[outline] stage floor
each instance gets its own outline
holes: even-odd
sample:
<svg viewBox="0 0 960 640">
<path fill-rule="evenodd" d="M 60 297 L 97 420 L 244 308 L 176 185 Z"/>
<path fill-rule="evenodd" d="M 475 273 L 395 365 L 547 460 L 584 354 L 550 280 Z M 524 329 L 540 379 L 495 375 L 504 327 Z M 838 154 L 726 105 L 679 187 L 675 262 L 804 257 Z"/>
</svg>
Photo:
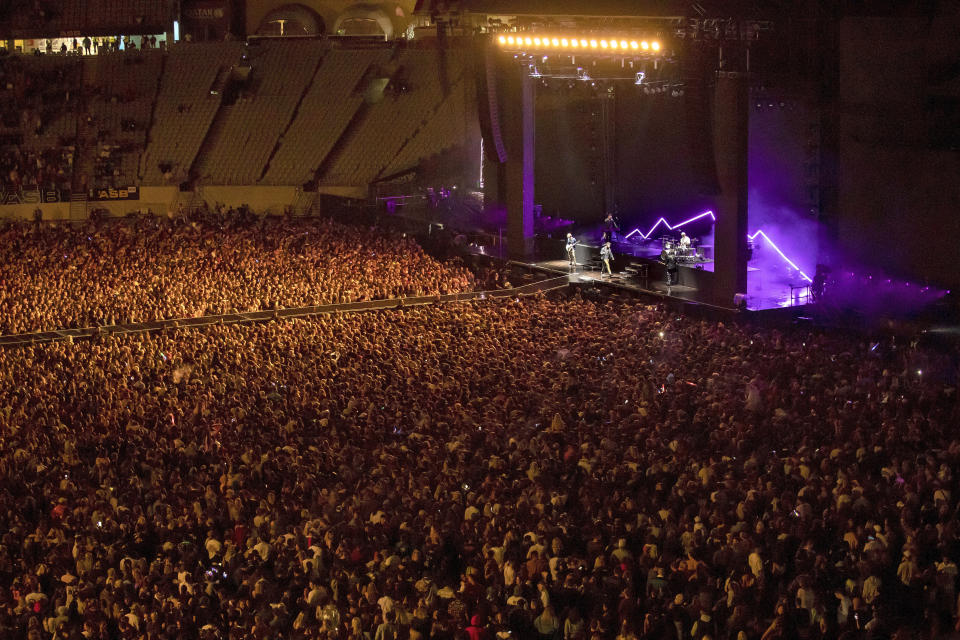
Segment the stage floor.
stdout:
<svg viewBox="0 0 960 640">
<path fill-rule="evenodd" d="M 579 264 L 572 268 L 567 260 L 548 260 L 526 263 L 527 266 L 557 274 L 567 274 L 571 284 L 589 282 L 597 283 L 660 297 L 669 297 L 690 302 L 704 302 L 699 295 L 697 289 L 688 286 L 676 285 L 668 288 L 664 282 L 651 281 L 645 289 L 634 274 L 627 272 L 615 272 L 611 275 L 606 275 L 583 264 Z"/>
<path fill-rule="evenodd" d="M 602 275 L 596 268 L 583 264 L 571 267 L 566 259 L 558 260 L 542 260 L 519 264 L 554 274 L 566 274 L 571 284 L 591 282 L 644 294 L 727 309 L 733 306 L 717 305 L 711 300 L 709 291 L 701 291 L 694 287 L 677 284 L 668 287 L 664 281 L 651 278 L 644 285 L 636 274 L 624 271 L 615 272 L 611 275 Z M 753 311 L 803 306 L 806 301 L 801 295 L 801 291 L 784 286 L 777 287 L 763 286 L 764 274 L 758 268 L 748 267 L 748 286 L 747 309 Z"/>
</svg>

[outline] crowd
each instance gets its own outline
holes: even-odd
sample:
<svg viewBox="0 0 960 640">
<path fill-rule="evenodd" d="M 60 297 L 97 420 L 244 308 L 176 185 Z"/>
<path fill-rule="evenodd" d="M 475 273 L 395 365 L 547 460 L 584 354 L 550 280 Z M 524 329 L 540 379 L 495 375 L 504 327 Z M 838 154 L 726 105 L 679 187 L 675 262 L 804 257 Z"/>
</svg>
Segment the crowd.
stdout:
<svg viewBox="0 0 960 640">
<path fill-rule="evenodd" d="M 43 64 L 28 57 L 18 56 L 0 57 L 0 190 L 35 189 L 68 189 L 72 178 L 75 146 L 75 124 L 58 122 L 76 109 L 78 72 L 68 64 Z"/>
<path fill-rule="evenodd" d="M 690 319 L 632 301 L 589 302 L 573 296 L 434 306 L 248 325 L 224 325 L 5 349 L 0 355 L 0 635 L 12 639 L 278 639 L 720 639 L 946 637 L 960 621 L 957 614 L 958 498 L 954 479 L 960 468 L 955 362 L 917 347 L 797 329 L 785 332 Z M 310 233 L 333 235 L 353 246 L 351 232 L 332 226 Z M 267 241 L 253 232 L 232 245 Z"/>
<path fill-rule="evenodd" d="M 11 224 L 0 232 L 0 335 L 45 330 L 117 324 L 418 295 L 431 295 L 458 292 L 474 288 L 474 276 L 455 261 L 440 262 L 423 252 L 413 238 L 376 229 L 343 225 L 328 220 L 310 221 L 214 214 L 204 218 L 163 220 L 152 217 L 84 227 Z"/>
<path fill-rule="evenodd" d="M 70 188 L 72 177 L 75 150 L 72 144 L 64 147 L 50 148 L 39 151 L 12 148 L 0 149 L 0 190 L 9 190 L 15 192 L 23 189 L 28 190 L 38 189 L 43 190 L 57 189 L 66 190 Z"/>
</svg>

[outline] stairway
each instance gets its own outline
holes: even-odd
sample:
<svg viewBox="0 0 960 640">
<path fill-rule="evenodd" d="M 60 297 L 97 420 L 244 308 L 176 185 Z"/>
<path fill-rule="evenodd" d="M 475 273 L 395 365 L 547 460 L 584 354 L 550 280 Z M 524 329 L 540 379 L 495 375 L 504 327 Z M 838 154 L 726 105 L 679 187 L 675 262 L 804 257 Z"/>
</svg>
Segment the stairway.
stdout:
<svg viewBox="0 0 960 640">
<path fill-rule="evenodd" d="M 317 192 L 313 191 L 305 191 L 298 189 L 296 198 L 293 207 L 293 214 L 296 216 L 310 216 L 316 213 L 319 203 L 319 196 Z"/>
<path fill-rule="evenodd" d="M 233 109 L 233 105 L 225 105 L 221 98 L 221 102 L 212 120 L 209 128 L 193 160 L 189 173 L 191 183 L 196 184 L 197 180 L 202 180 L 212 169 L 212 152 L 216 147 L 223 134 L 228 117 L 228 113 Z"/>
<path fill-rule="evenodd" d="M 77 192 L 75 191 L 71 193 L 70 199 L 69 218 L 71 220 L 83 220 L 87 219 L 88 200 L 86 192 Z"/>
<path fill-rule="evenodd" d="M 179 203 L 185 213 L 193 213 L 207 208 L 207 204 L 203 195 L 203 188 L 199 185 L 195 185 L 192 191 L 180 193 L 180 199 Z"/>
<path fill-rule="evenodd" d="M 71 194 L 83 193 L 84 217 L 86 209 L 86 190 L 95 186 L 95 165 L 97 149 L 98 132 L 96 126 L 88 116 L 88 104 L 90 99 L 86 85 L 82 82 L 80 88 L 77 109 L 77 120 L 75 137 L 73 171 L 71 178 Z M 92 77 L 94 69 L 92 65 L 82 63 L 81 74 Z M 71 196 L 71 219 L 72 209 L 73 196 Z"/>
</svg>

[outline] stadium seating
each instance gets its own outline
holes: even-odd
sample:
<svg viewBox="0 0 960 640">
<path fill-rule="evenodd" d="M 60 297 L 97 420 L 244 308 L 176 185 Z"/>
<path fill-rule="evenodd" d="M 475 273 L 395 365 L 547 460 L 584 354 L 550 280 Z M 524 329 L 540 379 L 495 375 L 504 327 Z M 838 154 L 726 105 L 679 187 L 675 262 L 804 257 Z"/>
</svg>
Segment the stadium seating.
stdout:
<svg viewBox="0 0 960 640">
<path fill-rule="evenodd" d="M 0 35 L 6 30 L 13 31 L 55 34 L 60 32 L 93 33 L 112 31 L 118 33 L 142 32 L 144 28 L 159 29 L 172 22 L 171 3 L 152 0 L 10 0 L 7 7 L 0 7 Z"/>
<path fill-rule="evenodd" d="M 269 158 L 315 73 L 320 59 L 322 43 L 311 40 L 290 42 L 267 42 L 253 48 L 250 59 L 251 69 L 247 87 L 243 89 L 241 98 L 233 104 L 222 106 L 197 165 L 197 177 L 204 183 L 222 185 L 239 185 L 254 184 L 258 181 Z"/>
<path fill-rule="evenodd" d="M 214 44 L 181 44 L 171 49 L 168 56 L 154 115 L 154 121 L 146 151 L 140 164 L 140 176 L 145 184 L 159 184 L 180 182 L 188 178 L 189 171 L 221 103 L 222 95 L 210 93 L 218 76 L 240 61 L 242 43 L 227 42 Z"/>
<path fill-rule="evenodd" d="M 87 111 L 91 117 L 91 126 L 95 130 L 97 143 L 94 152 L 94 183 L 101 186 L 128 186 L 136 183 L 140 156 L 145 146 L 153 107 L 156 99 L 163 58 L 159 51 L 134 51 L 107 54 L 84 59 L 84 82 L 88 96 Z"/>
<path fill-rule="evenodd" d="M 181 43 L 165 51 L 104 52 L 96 56 L 18 56 L 2 68 L 4 105 L 15 105 L 0 114 L 0 145 L 15 143 L 18 153 L 63 155 L 62 187 L 73 180 L 73 156 L 77 154 L 77 183 L 91 186 L 170 185 L 196 181 L 208 185 L 299 185 L 316 180 L 324 186 L 364 187 L 379 178 L 417 166 L 423 159 L 462 144 L 468 137 L 476 137 L 476 116 L 471 116 L 473 84 L 465 69 L 466 52 L 419 49 L 343 48 L 315 40 L 253 43 Z M 8 170 L 13 164 L 34 161 L 8 158 L 2 167 Z"/>
<path fill-rule="evenodd" d="M 384 97 L 380 102 L 370 105 L 364 119 L 351 134 L 348 142 L 320 180 L 320 184 L 335 186 L 357 186 L 372 183 L 391 164 L 415 132 L 429 123 L 449 96 L 438 81 L 442 54 L 433 50 L 409 50 L 402 53 L 398 62 L 398 68 Z M 464 67 L 463 54 L 456 51 L 446 51 L 447 73 L 451 86 L 456 86 L 461 79 Z"/>
<path fill-rule="evenodd" d="M 423 159 L 439 154 L 449 148 L 464 144 L 469 140 L 479 138 L 479 126 L 477 117 L 470 117 L 471 101 L 475 94 L 475 87 L 466 76 L 462 76 L 445 100 L 441 103 L 425 125 L 409 138 L 391 162 L 386 166 L 381 177 L 393 175 L 414 167 Z"/>
<path fill-rule="evenodd" d="M 41 184 L 63 188 L 68 187 L 71 179 L 77 129 L 77 107 L 80 71 L 80 59 L 55 56 L 11 56 L 0 61 L 0 162 L 0 183 L 18 186 L 34 186 Z"/>
<path fill-rule="evenodd" d="M 299 185 L 313 178 L 315 172 L 339 138 L 362 102 L 364 96 L 354 89 L 370 67 L 386 63 L 390 55 L 389 51 L 381 49 L 342 50 L 332 49 L 326 53 L 295 118 L 282 138 L 262 183 L 276 185 Z"/>
</svg>

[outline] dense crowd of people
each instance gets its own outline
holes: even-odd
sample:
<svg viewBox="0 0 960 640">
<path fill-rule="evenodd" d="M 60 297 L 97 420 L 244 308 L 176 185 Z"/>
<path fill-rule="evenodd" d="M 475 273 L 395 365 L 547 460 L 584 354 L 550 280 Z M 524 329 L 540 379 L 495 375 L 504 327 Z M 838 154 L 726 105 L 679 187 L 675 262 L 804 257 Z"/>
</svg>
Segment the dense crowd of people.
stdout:
<svg viewBox="0 0 960 640">
<path fill-rule="evenodd" d="M 61 225 L 10 224 L 0 232 L 0 334 L 107 325 L 418 295 L 454 293 L 474 289 L 474 276 L 456 261 L 438 261 L 423 251 L 411 237 L 323 220 L 298 221 L 284 218 L 259 218 L 234 212 L 230 215 L 167 220 L 150 217 L 84 227 Z"/>
<path fill-rule="evenodd" d="M 358 639 L 719 639 L 945 637 L 957 625 L 958 499 L 954 478 L 960 470 L 955 360 L 907 345 L 802 330 L 780 331 L 689 319 L 626 299 L 592 303 L 573 296 L 434 306 L 248 325 L 231 325 L 36 345 L 0 351 L 0 636 L 14 640 L 147 638 Z M 333 225 L 325 232 L 352 239 Z"/>
<path fill-rule="evenodd" d="M 47 64 L 22 56 L 0 56 L 0 190 L 35 189 L 68 189 L 72 178 L 75 147 L 75 127 L 61 135 L 47 136 L 55 121 L 76 109 L 78 73 L 66 63 Z M 43 143 L 34 140 L 42 136 L 46 137 Z"/>
<path fill-rule="evenodd" d="M 15 192 L 22 190 L 49 190 L 53 189 L 66 190 L 70 188 L 73 173 L 74 147 L 69 146 L 50 148 L 39 151 L 34 151 L 10 148 L 0 150 L 0 188 Z"/>
</svg>

